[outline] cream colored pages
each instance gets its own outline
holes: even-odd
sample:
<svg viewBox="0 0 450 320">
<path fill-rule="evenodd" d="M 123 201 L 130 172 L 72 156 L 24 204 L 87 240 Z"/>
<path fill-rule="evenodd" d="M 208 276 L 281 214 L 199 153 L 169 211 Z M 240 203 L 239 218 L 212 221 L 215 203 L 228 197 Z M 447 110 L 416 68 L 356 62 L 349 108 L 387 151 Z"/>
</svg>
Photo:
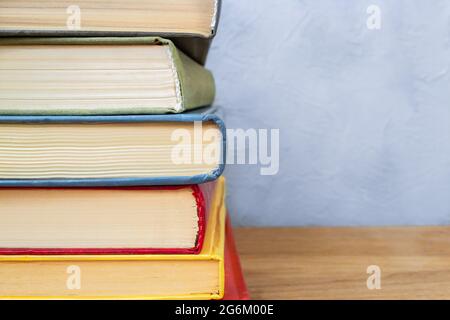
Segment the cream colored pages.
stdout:
<svg viewBox="0 0 450 320">
<path fill-rule="evenodd" d="M 66 31 L 70 30 L 81 31 L 118 31 L 164 33 L 179 33 L 200 35 L 206 37 L 211 35 L 216 12 L 216 0 L 110 0 L 106 1 L 98 0 L 80 0 L 76 1 L 58 0 L 49 1 L 43 0 L 0 0 L 0 30 L 51 30 Z"/>
<path fill-rule="evenodd" d="M 100 178 L 135 178 L 180 177 L 193 176 L 212 173 L 219 167 L 222 148 L 222 134 L 214 122 L 203 123 L 203 132 L 208 132 L 208 141 L 195 141 L 196 135 L 193 123 L 127 123 L 93 124 L 0 124 L 0 179 L 17 179 Z M 176 136 L 177 132 L 184 134 Z"/>
<path fill-rule="evenodd" d="M 93 248 L 98 249 L 113 248 L 117 249 L 128 248 L 138 249 L 159 248 L 195 248 L 198 231 L 198 215 L 196 202 L 190 187 L 177 190 L 116 189 L 0 189 L 0 210 L 1 214 L 0 233 L 0 248 L 50 248 Z"/>
<path fill-rule="evenodd" d="M 163 45 L 0 45 L 0 114 L 9 114 L 136 114 L 154 112 L 178 111 L 183 106 L 178 75 L 169 46 Z"/>
</svg>

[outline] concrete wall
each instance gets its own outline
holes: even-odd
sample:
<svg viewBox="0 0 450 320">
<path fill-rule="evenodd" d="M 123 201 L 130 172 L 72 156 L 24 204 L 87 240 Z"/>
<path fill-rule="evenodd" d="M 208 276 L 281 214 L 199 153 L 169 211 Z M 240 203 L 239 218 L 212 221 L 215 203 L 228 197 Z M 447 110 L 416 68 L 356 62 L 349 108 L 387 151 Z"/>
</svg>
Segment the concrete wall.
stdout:
<svg viewBox="0 0 450 320">
<path fill-rule="evenodd" d="M 224 0 L 220 29 L 211 51 L 208 67 L 214 71 L 218 87 L 218 103 L 224 107 L 228 128 L 280 128 L 280 173 L 275 176 L 261 176 L 257 166 L 229 166 L 227 173 L 229 188 L 228 204 L 236 225 L 267 226 L 320 225 L 417 225 L 450 223 L 450 77 L 449 73 L 450 51 L 450 1 L 440 0 L 431 1 L 409 0 L 384 1 L 378 0 Z M 369 15 L 366 11 L 372 3 L 381 8 L 381 30 L 369 30 L 366 24 Z"/>
</svg>

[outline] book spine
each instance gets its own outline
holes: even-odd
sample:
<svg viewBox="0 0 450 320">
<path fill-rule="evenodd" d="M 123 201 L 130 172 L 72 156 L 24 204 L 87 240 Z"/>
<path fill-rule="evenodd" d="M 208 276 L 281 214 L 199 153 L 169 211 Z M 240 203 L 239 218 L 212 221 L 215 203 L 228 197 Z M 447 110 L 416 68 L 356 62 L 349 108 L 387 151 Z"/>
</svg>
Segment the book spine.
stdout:
<svg viewBox="0 0 450 320">
<path fill-rule="evenodd" d="M 228 213 L 227 212 L 226 231 L 225 258 L 225 295 L 223 300 L 250 300 L 250 298 L 245 280 L 243 274 L 239 257 L 234 238 L 231 221 Z"/>
</svg>

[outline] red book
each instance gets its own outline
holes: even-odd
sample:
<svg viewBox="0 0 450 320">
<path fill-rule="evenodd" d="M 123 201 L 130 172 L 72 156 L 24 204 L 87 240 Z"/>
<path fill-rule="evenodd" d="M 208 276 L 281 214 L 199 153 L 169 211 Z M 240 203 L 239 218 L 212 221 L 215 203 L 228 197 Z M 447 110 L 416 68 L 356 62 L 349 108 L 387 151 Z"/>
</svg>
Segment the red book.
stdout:
<svg viewBox="0 0 450 320">
<path fill-rule="evenodd" d="M 220 201 L 223 197 L 223 188 L 217 188 L 218 181 L 199 185 L 164 187 L 108 188 L 0 188 L 0 209 L 2 220 L 0 227 L 0 255 L 131 255 L 154 254 L 198 254 L 202 249 L 205 236 L 207 218 L 211 209 L 215 207 L 213 201 Z"/>
<path fill-rule="evenodd" d="M 225 295 L 223 300 L 248 300 L 250 299 L 249 295 L 243 275 L 239 258 L 235 243 L 231 224 L 229 215 L 227 219 L 226 233 L 225 256 Z"/>
</svg>

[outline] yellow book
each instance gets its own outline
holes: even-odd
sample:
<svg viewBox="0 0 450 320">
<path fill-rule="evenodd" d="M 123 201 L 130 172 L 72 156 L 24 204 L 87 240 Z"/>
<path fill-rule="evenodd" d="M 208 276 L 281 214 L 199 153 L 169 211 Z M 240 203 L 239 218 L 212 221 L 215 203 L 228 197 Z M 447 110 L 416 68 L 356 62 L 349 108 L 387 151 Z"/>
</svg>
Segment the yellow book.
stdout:
<svg viewBox="0 0 450 320">
<path fill-rule="evenodd" d="M 224 199 L 225 193 L 225 179 L 219 178 L 213 197 L 203 250 L 199 255 L 163 255 L 103 256 L 0 256 L 0 299 L 200 299 L 222 299 L 224 292 L 224 259 L 225 219 L 226 211 Z"/>
</svg>

